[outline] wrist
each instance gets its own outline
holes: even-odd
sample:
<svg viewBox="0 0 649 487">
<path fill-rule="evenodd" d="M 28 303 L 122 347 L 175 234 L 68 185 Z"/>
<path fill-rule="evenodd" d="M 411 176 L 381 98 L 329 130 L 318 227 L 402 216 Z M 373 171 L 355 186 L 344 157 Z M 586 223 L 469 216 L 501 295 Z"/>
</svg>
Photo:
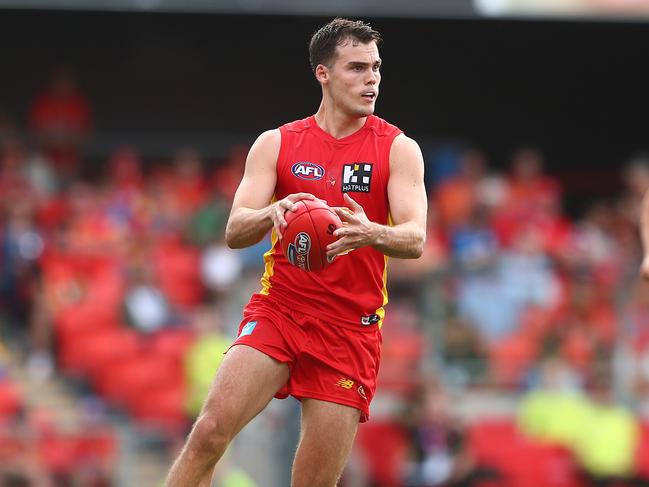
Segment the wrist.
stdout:
<svg viewBox="0 0 649 487">
<path fill-rule="evenodd" d="M 278 202 L 273 202 L 265 208 L 265 211 L 263 215 L 263 221 L 268 225 L 273 226 L 274 224 L 273 213 L 274 215 L 275 208 L 278 204 Z"/>
<path fill-rule="evenodd" d="M 387 227 L 383 225 L 376 223 L 372 222 L 373 226 L 372 233 L 372 246 L 383 246 L 387 239 Z"/>
</svg>

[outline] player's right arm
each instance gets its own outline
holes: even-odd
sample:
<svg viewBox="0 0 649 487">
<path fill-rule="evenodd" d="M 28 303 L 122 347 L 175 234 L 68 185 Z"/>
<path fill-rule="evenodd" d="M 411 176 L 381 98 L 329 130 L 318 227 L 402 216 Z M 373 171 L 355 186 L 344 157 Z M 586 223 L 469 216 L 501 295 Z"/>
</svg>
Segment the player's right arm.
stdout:
<svg viewBox="0 0 649 487">
<path fill-rule="evenodd" d="M 278 128 L 262 133 L 252 146 L 247 157 L 244 175 L 235 194 L 225 233 L 226 242 L 229 247 L 234 249 L 247 247 L 259 242 L 270 229 L 274 228 L 280 238 L 286 224 L 284 213 L 295 209 L 295 202 L 302 199 L 316 199 L 313 195 L 306 193 L 300 193 L 292 194 L 281 200 L 271 203 L 275 190 L 277 178 L 276 168 L 281 142 L 281 134 Z"/>
<path fill-rule="evenodd" d="M 644 256 L 640 270 L 641 276 L 648 280 L 649 280 L 649 189 L 645 194 L 642 203 L 640 217 L 640 231 Z"/>
</svg>

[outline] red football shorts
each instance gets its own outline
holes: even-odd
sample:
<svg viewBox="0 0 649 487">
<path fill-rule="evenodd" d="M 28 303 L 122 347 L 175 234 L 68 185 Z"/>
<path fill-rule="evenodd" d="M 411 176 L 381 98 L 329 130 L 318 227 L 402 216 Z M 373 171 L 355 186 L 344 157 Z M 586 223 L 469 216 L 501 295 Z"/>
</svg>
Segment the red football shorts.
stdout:
<svg viewBox="0 0 649 487">
<path fill-rule="evenodd" d="M 239 327 L 239 334 L 232 346 L 243 344 L 256 349 L 279 361 L 287 364 L 290 372 L 289 380 L 274 396 L 281 399 L 291 395 L 298 399 L 312 398 L 350 406 L 361 411 L 361 423 L 369 419 L 369 406 L 376 390 L 376 379 L 379 367 L 382 338 L 381 332 L 377 325 L 363 326 L 359 324 L 358 331 L 336 326 L 335 322 L 329 321 L 306 315 L 275 302 L 271 303 L 263 298 L 253 298 L 244 310 L 244 318 Z"/>
</svg>

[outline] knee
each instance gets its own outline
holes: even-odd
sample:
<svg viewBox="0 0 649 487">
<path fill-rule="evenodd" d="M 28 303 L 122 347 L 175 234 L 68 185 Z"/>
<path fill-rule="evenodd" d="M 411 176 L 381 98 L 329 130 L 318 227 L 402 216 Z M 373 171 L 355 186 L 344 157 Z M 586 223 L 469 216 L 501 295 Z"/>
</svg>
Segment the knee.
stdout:
<svg viewBox="0 0 649 487">
<path fill-rule="evenodd" d="M 204 455 L 219 457 L 228 445 L 232 438 L 231 429 L 221 420 L 213 414 L 203 413 L 197 419 L 191 432 L 189 446 L 194 451 Z"/>
</svg>

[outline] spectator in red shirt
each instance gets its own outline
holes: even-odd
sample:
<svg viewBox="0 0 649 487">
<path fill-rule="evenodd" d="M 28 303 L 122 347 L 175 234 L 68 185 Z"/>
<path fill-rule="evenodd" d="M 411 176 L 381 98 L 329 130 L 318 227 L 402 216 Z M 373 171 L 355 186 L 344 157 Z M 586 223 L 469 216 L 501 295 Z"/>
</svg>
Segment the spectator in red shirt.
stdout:
<svg viewBox="0 0 649 487">
<path fill-rule="evenodd" d="M 87 138 L 92 126 L 92 117 L 89 103 L 79 90 L 75 76 L 69 69 L 61 68 L 55 71 L 47 88 L 37 96 L 29 111 L 29 125 L 33 133 L 37 135 L 47 156 L 49 156 L 56 167 L 65 174 L 73 174 L 79 162 L 79 149 L 82 142 Z"/>
</svg>

